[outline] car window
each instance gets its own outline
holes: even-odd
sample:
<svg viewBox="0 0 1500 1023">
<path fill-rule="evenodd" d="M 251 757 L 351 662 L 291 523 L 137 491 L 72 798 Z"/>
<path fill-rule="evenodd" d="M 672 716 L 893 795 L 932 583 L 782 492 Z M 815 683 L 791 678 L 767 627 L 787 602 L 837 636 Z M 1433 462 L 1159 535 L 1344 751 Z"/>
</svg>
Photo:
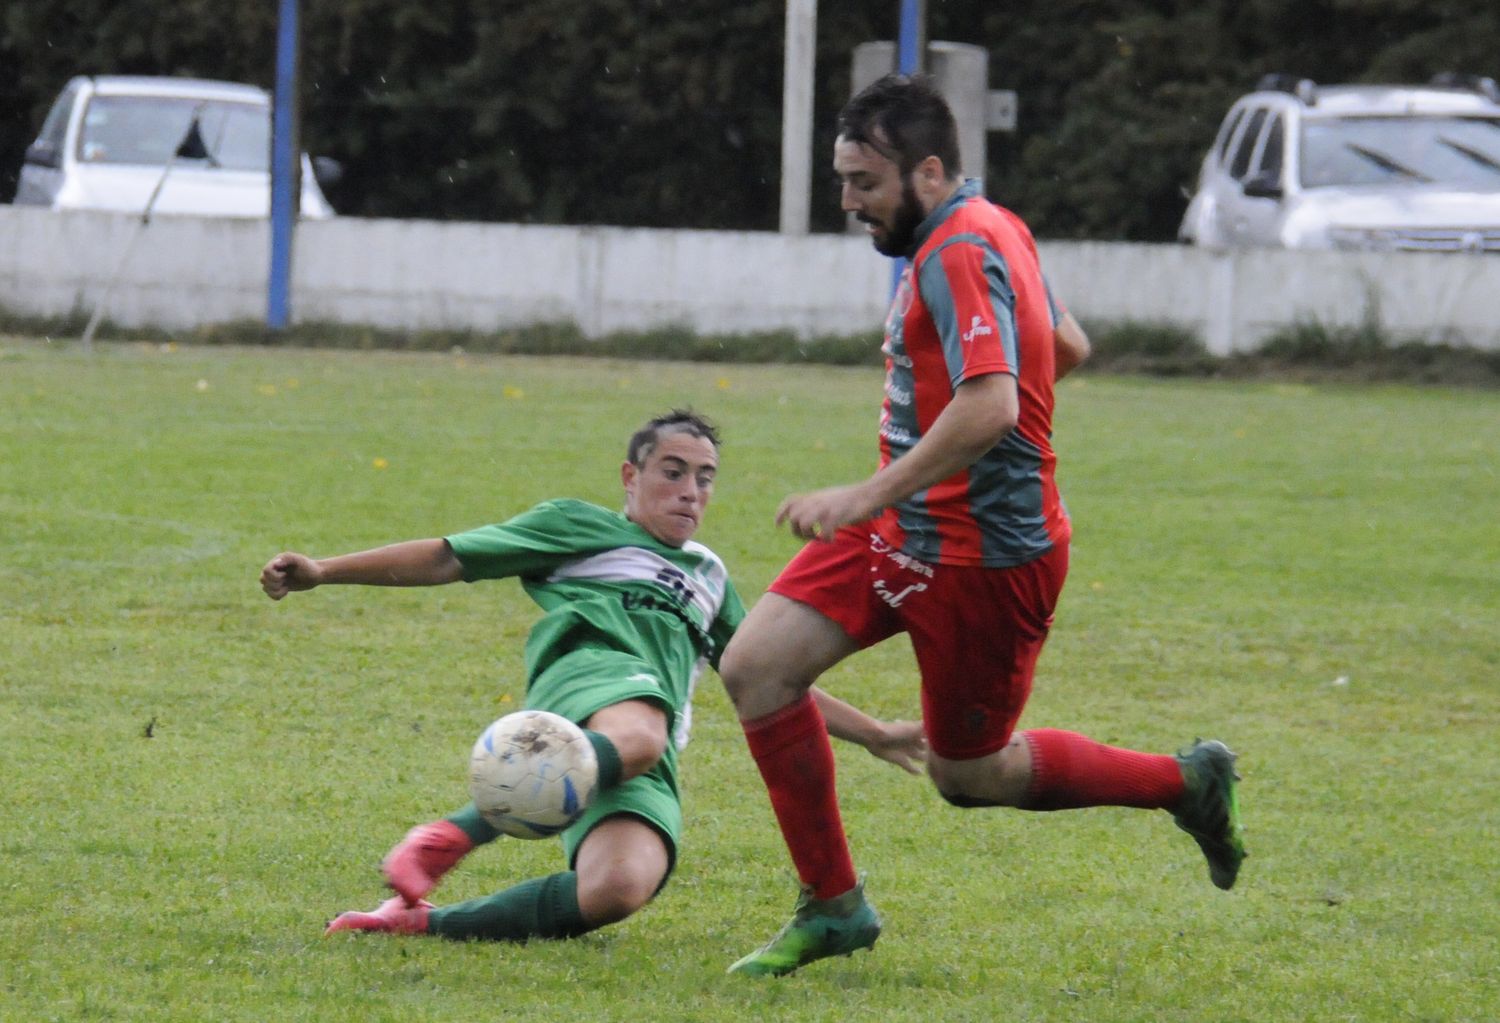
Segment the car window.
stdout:
<svg viewBox="0 0 1500 1023">
<path fill-rule="evenodd" d="M 1225 159 L 1229 144 L 1239 123 L 1243 119 L 1245 108 L 1241 107 L 1234 111 L 1224 124 L 1215 147 L 1217 151 L 1217 162 L 1222 165 Z"/>
<path fill-rule="evenodd" d="M 270 114 L 267 108 L 245 104 L 217 104 L 205 110 L 201 117 L 202 130 L 207 148 L 215 157 L 220 165 L 231 169 L 254 170 L 266 170 L 269 166 L 270 144 Z"/>
<path fill-rule="evenodd" d="M 64 140 L 67 128 L 79 90 L 76 85 L 69 85 L 55 102 L 45 119 L 37 140 L 52 146 L 57 154 L 61 154 L 64 147 Z"/>
<path fill-rule="evenodd" d="M 1241 181 L 1248 174 L 1254 149 L 1267 113 L 1266 108 L 1257 108 L 1251 115 L 1235 146 L 1232 160 L 1229 169 L 1230 176 Z"/>
<path fill-rule="evenodd" d="M 166 165 L 177 150 L 196 114 L 204 144 L 218 166 L 233 170 L 265 171 L 268 167 L 270 118 L 267 106 L 232 102 L 209 102 L 187 98 L 112 96 L 95 96 L 86 108 L 78 145 L 78 159 L 87 163 Z"/>
<path fill-rule="evenodd" d="M 1500 118 L 1441 116 L 1413 117 L 1359 117 L 1319 119 L 1305 123 L 1302 134 L 1302 182 L 1305 187 L 1378 185 L 1383 186 L 1442 185 L 1484 191 L 1500 191 Z"/>
<path fill-rule="evenodd" d="M 1272 175 L 1279 179 L 1281 174 L 1284 155 L 1284 136 L 1283 117 L 1279 114 L 1273 116 L 1271 122 L 1266 131 L 1258 166 L 1258 174 Z"/>
</svg>

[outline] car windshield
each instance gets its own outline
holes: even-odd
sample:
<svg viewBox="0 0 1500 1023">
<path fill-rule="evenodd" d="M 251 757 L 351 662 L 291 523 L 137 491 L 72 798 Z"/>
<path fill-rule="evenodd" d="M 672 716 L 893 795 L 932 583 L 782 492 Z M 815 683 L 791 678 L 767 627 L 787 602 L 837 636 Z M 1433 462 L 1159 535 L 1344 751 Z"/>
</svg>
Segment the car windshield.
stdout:
<svg viewBox="0 0 1500 1023">
<path fill-rule="evenodd" d="M 268 170 L 270 114 L 266 105 L 181 98 L 103 95 L 93 97 L 86 110 L 79 145 L 79 160 L 89 163 L 165 165 L 182 144 L 196 110 L 203 142 L 215 165 L 231 170 L 264 171 Z"/>
<path fill-rule="evenodd" d="M 1439 185 L 1467 190 L 1500 191 L 1500 119 L 1476 117 L 1424 116 L 1420 117 L 1365 117 L 1305 121 L 1302 132 L 1301 181 L 1304 187 L 1343 186 Z"/>
</svg>

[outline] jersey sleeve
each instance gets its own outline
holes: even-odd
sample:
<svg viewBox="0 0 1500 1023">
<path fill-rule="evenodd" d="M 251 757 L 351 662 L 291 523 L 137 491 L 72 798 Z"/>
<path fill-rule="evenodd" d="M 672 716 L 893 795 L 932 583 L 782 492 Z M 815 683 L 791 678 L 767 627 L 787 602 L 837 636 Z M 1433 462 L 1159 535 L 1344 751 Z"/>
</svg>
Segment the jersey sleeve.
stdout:
<svg viewBox="0 0 1500 1023">
<path fill-rule="evenodd" d="M 584 553 L 614 545 L 618 528 L 597 513 L 604 511 L 576 501 L 548 501 L 499 524 L 489 525 L 444 537 L 462 566 L 464 581 L 545 575 L 559 565 Z"/>
<path fill-rule="evenodd" d="M 1015 314 L 1015 296 L 1003 256 L 976 236 L 962 233 L 947 241 L 924 259 L 917 279 L 921 297 L 930 314 L 942 348 L 951 384 L 955 387 L 966 380 L 991 373 L 1018 374 L 1017 324 Z"/>
</svg>

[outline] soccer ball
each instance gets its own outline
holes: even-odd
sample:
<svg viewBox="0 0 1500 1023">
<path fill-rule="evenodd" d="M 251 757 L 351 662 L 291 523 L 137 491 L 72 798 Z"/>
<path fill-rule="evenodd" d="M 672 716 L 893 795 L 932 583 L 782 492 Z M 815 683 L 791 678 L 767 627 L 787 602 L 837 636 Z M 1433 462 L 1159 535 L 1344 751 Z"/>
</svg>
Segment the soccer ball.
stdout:
<svg viewBox="0 0 1500 1023">
<path fill-rule="evenodd" d="M 598 766 L 595 751 L 580 726 L 556 714 L 538 710 L 526 710 L 503 716 L 485 729 L 473 747 L 469 770 L 470 793 L 478 812 L 491 825 L 506 835 L 526 839 L 539 839 L 558 834 L 576 820 L 590 804 L 597 790 Z"/>
</svg>

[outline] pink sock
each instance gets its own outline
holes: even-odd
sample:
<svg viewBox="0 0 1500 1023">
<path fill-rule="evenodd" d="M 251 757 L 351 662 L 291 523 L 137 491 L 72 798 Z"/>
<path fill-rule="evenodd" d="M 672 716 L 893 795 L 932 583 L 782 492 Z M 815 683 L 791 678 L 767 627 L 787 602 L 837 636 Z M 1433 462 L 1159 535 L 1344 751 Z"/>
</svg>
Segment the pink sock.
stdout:
<svg viewBox="0 0 1500 1023">
<path fill-rule="evenodd" d="M 1078 733 L 1053 729 L 1034 729 L 1020 733 L 1031 749 L 1032 778 L 1025 810 L 1056 810 L 1098 806 L 1125 806 L 1143 808 L 1168 808 L 1178 803 L 1185 787 L 1177 760 L 1170 755 L 1150 754 L 1100 744 Z"/>
</svg>

